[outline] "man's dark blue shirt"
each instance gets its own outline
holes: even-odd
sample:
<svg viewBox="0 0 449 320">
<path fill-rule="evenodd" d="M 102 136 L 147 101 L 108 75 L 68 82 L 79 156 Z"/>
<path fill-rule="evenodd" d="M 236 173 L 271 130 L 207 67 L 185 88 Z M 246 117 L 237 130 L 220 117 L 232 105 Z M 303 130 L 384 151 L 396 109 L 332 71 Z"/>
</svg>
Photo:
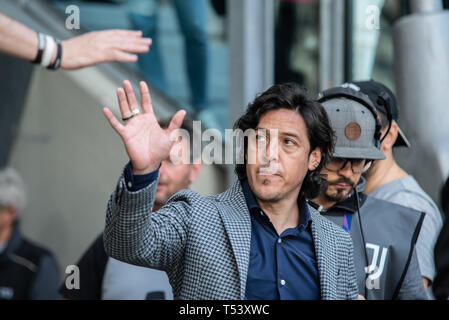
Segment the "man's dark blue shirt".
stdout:
<svg viewBox="0 0 449 320">
<path fill-rule="evenodd" d="M 279 236 L 273 225 L 258 204 L 251 190 L 247 180 L 242 182 L 243 191 L 251 217 L 252 234 L 251 239 L 250 258 L 246 288 L 246 299 L 253 300 L 260 300 L 264 299 L 275 300 L 301 299 L 311 300 L 320 299 L 319 277 L 311 229 L 311 219 L 308 207 L 304 199 L 298 199 L 298 206 L 300 213 L 299 223 L 297 227 L 287 229 Z"/>
</svg>

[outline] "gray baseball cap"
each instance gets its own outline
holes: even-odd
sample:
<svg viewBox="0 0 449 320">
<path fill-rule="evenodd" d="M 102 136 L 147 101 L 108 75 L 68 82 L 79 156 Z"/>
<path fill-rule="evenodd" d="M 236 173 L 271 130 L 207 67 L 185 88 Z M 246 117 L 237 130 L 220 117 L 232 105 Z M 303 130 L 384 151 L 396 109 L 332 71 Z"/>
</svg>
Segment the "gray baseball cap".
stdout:
<svg viewBox="0 0 449 320">
<path fill-rule="evenodd" d="M 410 148 L 410 143 L 407 138 L 405 134 L 401 129 L 397 123 L 399 111 L 398 106 L 395 95 L 388 87 L 383 84 L 373 80 L 367 81 L 360 81 L 352 83 L 353 86 L 361 92 L 367 95 L 370 99 L 377 110 L 386 116 L 388 115 L 387 109 L 383 100 L 387 100 L 390 108 L 392 119 L 398 126 L 398 136 L 393 146 L 394 147 L 404 146 Z M 382 92 L 385 96 L 385 99 L 380 99 Z"/>
<path fill-rule="evenodd" d="M 327 113 L 336 136 L 336 143 L 333 157 L 375 160 L 384 159 L 387 157 L 378 149 L 378 137 L 375 136 L 378 123 L 373 113 L 375 108 L 373 106 L 371 111 L 365 104 L 373 105 L 367 96 L 349 88 L 339 89 L 345 93 L 338 95 L 333 95 L 325 99 L 326 91 L 320 94 L 319 99 Z"/>
</svg>

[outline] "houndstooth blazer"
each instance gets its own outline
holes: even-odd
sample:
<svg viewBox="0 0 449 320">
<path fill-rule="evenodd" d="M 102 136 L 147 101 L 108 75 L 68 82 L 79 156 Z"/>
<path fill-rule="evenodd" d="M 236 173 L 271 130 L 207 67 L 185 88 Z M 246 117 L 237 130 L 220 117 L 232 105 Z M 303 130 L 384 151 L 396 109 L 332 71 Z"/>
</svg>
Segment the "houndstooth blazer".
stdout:
<svg viewBox="0 0 449 320">
<path fill-rule="evenodd" d="M 104 240 L 106 252 L 113 258 L 136 265 L 162 270 L 167 273 L 175 299 L 244 299 L 250 252 L 251 226 L 250 216 L 242 190 L 241 184 L 238 180 L 225 192 L 214 196 L 204 197 L 190 190 L 183 190 L 172 196 L 166 205 L 155 213 L 151 212 L 156 191 L 157 181 L 152 182 L 148 187 L 137 192 L 128 192 L 122 174 L 115 191 L 108 202 Z M 311 226 L 319 273 L 321 299 L 357 299 L 356 275 L 353 260 L 352 242 L 348 234 L 341 228 L 320 215 L 316 210 L 309 206 L 312 220 Z"/>
</svg>

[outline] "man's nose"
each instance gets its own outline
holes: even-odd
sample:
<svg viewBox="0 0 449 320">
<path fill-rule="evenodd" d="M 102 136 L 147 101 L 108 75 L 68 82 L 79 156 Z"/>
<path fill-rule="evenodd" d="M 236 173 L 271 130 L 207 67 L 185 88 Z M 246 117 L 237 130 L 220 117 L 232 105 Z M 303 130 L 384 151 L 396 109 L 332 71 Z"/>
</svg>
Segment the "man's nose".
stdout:
<svg viewBox="0 0 449 320">
<path fill-rule="evenodd" d="M 345 166 L 346 167 L 341 168 L 338 173 L 342 176 L 349 179 L 350 178 L 352 177 L 353 173 L 352 169 L 352 165 L 350 161 L 348 161 Z"/>
<path fill-rule="evenodd" d="M 279 154 L 277 139 L 276 141 L 272 141 L 268 142 L 268 144 L 266 148 L 265 157 L 265 158 L 267 162 L 276 161 L 278 160 Z"/>
</svg>

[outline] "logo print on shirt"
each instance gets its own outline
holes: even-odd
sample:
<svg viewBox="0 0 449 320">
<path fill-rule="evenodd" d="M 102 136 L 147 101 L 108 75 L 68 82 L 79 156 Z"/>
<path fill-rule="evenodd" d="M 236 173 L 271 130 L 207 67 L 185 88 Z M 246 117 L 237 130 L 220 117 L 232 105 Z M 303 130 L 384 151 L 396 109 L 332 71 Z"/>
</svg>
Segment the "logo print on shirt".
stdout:
<svg viewBox="0 0 449 320">
<path fill-rule="evenodd" d="M 373 249 L 373 254 L 371 264 L 365 268 L 365 272 L 368 276 L 366 280 L 366 287 L 369 289 L 380 289 L 380 278 L 384 270 L 385 265 L 388 252 L 388 248 L 382 246 L 382 250 L 379 263 L 378 265 L 378 261 L 380 249 L 380 246 L 370 243 L 366 243 L 366 249 Z"/>
</svg>

